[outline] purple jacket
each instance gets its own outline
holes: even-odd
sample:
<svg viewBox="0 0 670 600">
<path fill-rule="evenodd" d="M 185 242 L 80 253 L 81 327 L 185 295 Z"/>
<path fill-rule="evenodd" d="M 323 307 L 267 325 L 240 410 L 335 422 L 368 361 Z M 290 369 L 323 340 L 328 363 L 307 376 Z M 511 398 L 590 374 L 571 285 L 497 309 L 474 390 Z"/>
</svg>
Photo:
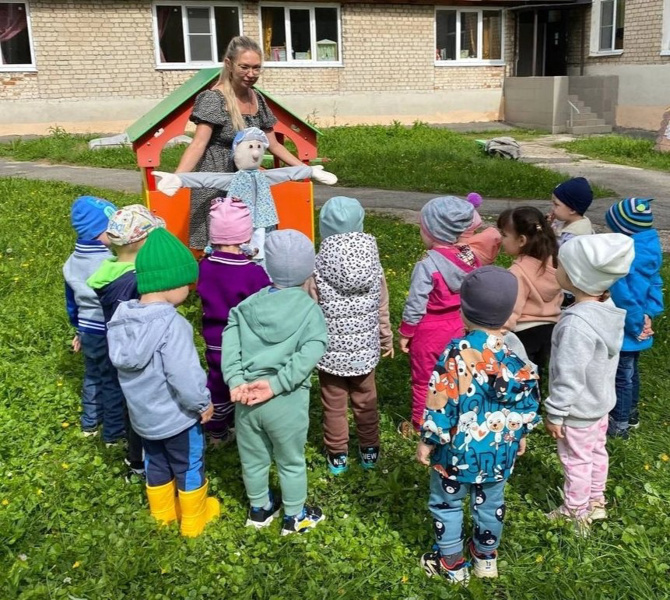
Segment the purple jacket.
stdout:
<svg viewBox="0 0 670 600">
<path fill-rule="evenodd" d="M 199 266 L 199 275 L 196 291 L 202 301 L 203 313 L 202 326 L 204 339 L 208 350 L 221 351 L 223 329 L 227 324 L 229 311 L 248 297 L 271 284 L 269 277 L 263 268 L 251 260 L 244 254 L 237 254 L 215 251 L 212 255 L 202 260 Z"/>
</svg>

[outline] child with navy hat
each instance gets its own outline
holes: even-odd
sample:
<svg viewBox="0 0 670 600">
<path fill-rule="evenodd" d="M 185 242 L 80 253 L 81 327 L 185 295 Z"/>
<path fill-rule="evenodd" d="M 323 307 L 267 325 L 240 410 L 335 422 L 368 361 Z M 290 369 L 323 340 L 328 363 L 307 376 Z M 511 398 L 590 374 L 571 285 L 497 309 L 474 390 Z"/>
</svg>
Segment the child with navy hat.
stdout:
<svg viewBox="0 0 670 600">
<path fill-rule="evenodd" d="M 557 236 L 559 247 L 574 236 L 594 234 L 591 222 L 585 215 L 593 200 L 593 192 L 587 180 L 582 177 L 576 177 L 559 184 L 554 190 L 552 196 L 552 209 L 548 217 Z"/>
<path fill-rule="evenodd" d="M 87 284 L 87 280 L 95 273 L 104 261 L 113 257 L 107 247 L 109 240 L 106 233 L 110 218 L 117 212 L 116 206 L 106 200 L 90 196 L 79 196 L 74 202 L 71 211 L 71 223 L 77 234 L 75 249 L 64 265 L 63 272 L 65 283 L 67 311 L 71 324 L 78 330 L 71 344 L 75 352 L 82 351 L 85 362 L 85 370 L 82 397 L 82 409 L 81 426 L 85 436 L 97 435 L 99 424 L 103 425 L 103 442 L 113 444 L 126 437 L 123 396 L 116 380 L 116 374 L 108 356 L 105 321 L 100 301 L 95 291 Z"/>
<path fill-rule="evenodd" d="M 662 250 L 658 232 L 653 228 L 652 199 L 638 198 L 627 198 L 611 206 L 606 214 L 606 221 L 611 231 L 630 236 L 634 244 L 635 256 L 628 275 L 617 281 L 610 289 L 611 296 L 616 306 L 626 310 L 623 344 L 619 359 L 616 377 L 616 405 L 609 414 L 608 436 L 628 438 L 629 429 L 639 426 L 638 405 L 640 384 L 638 364 L 640 353 L 653 345 L 653 333 L 650 322 L 664 311 L 662 283 L 660 272 L 662 264 Z"/>
</svg>

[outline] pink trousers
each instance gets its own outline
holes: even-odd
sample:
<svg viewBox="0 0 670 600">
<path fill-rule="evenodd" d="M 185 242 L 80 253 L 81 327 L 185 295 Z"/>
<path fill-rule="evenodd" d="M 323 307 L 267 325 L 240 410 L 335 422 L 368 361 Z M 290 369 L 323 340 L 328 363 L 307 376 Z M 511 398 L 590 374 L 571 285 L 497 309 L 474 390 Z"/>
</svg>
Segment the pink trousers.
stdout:
<svg viewBox="0 0 670 600">
<path fill-rule="evenodd" d="M 601 419 L 587 428 L 564 427 L 564 439 L 558 439 L 558 454 L 564 470 L 564 510 L 573 516 L 582 517 L 588 513 L 590 504 L 594 502 L 604 502 L 604 494 L 608 472 L 608 456 L 605 445 L 608 422 L 608 414 Z"/>
</svg>

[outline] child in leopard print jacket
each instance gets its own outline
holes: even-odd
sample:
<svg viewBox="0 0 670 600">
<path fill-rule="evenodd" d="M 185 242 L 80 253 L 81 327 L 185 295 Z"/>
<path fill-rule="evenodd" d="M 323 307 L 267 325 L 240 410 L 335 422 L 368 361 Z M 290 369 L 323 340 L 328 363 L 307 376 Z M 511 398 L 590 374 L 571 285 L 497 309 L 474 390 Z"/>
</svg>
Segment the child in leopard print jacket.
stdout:
<svg viewBox="0 0 670 600">
<path fill-rule="evenodd" d="M 347 470 L 349 432 L 347 418 L 348 397 L 351 398 L 359 445 L 361 463 L 364 468 L 374 468 L 379 456 L 379 421 L 375 380 L 375 368 L 381 356 L 393 356 L 393 338 L 390 326 L 387 286 L 379 258 L 376 240 L 372 235 L 363 233 L 364 210 L 356 199 L 344 197 L 333 197 L 322 207 L 320 214 L 320 231 L 322 242 L 316 259 L 314 276 L 306 283 L 307 290 L 322 308 L 328 327 L 328 346 L 325 354 L 317 366 L 320 381 L 324 415 L 324 442 L 329 470 L 336 475 Z"/>
</svg>

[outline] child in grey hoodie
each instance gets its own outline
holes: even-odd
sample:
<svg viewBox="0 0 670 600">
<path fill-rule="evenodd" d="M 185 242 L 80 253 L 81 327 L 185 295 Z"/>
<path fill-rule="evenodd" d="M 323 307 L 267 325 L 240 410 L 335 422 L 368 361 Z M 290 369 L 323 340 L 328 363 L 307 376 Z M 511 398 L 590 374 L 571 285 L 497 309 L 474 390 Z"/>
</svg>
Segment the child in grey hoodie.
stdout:
<svg viewBox="0 0 670 600">
<path fill-rule="evenodd" d="M 204 472 L 204 437 L 202 425 L 212 417 L 213 409 L 205 375 L 193 342 L 193 331 L 186 319 L 177 313 L 176 307 L 186 300 L 190 285 L 197 280 L 198 266 L 192 254 L 176 237 L 164 229 L 154 229 L 137 255 L 135 265 L 140 299 L 121 303 L 108 324 L 108 338 L 110 358 L 117 370 L 120 383 L 127 402 L 132 427 L 142 439 L 145 454 L 147 493 L 152 516 L 165 523 L 181 518 L 181 534 L 193 538 L 201 533 L 206 523 L 220 514 L 218 499 L 207 497 L 208 484 Z M 179 510 L 174 500 L 178 491 Z"/>
<path fill-rule="evenodd" d="M 622 346 L 626 311 L 617 308 L 609 298 L 608 289 L 619 279 L 627 275 L 634 256 L 633 241 L 623 234 L 601 234 L 574 237 L 561 246 L 558 257 L 557 279 L 560 286 L 575 295 L 575 303 L 564 311 L 553 332 L 549 376 L 549 395 L 545 401 L 547 431 L 557 440 L 558 452 L 565 474 L 564 504 L 547 515 L 550 519 L 565 518 L 573 520 L 578 532 L 584 533 L 592 520 L 606 518 L 604 494 L 608 470 L 608 456 L 605 446 L 608 416 L 616 401 L 615 382 L 619 353 Z"/>
</svg>

